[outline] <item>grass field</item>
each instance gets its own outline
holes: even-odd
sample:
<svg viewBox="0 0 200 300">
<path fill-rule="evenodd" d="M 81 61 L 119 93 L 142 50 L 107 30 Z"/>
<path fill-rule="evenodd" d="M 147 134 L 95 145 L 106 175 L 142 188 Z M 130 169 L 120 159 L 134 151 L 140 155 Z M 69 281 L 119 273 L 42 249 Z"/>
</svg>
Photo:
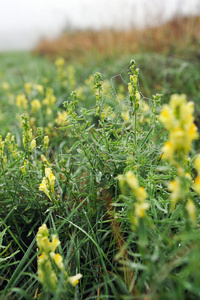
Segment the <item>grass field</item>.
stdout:
<svg viewBox="0 0 200 300">
<path fill-rule="evenodd" d="M 0 299 L 153 299 L 198 299 L 200 295 L 199 251 L 200 241 L 199 221 L 200 203 L 200 161 L 199 144 L 200 110 L 199 17 L 174 20 L 157 28 L 142 31 L 83 33 L 64 34 L 58 41 L 43 42 L 31 53 L 0 53 L 0 126 L 1 130 L 0 143 Z"/>
</svg>

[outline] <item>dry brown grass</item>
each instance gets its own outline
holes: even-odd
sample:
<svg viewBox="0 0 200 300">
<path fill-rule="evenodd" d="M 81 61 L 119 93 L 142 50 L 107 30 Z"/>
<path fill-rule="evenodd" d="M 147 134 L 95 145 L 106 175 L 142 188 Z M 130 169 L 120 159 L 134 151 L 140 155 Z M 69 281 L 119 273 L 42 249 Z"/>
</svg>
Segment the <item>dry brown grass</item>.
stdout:
<svg viewBox="0 0 200 300">
<path fill-rule="evenodd" d="M 35 50 L 36 53 L 40 55 L 47 55 L 51 57 L 60 56 L 58 55 L 64 56 L 66 60 L 81 59 L 86 56 L 101 55 L 111 57 L 115 55 L 119 55 L 131 53 L 135 53 L 139 51 L 158 52 L 163 52 L 186 51 L 188 46 L 196 47 L 200 45 L 200 16 L 195 17 L 178 17 L 164 24 L 157 27 L 140 30 L 118 31 L 111 30 L 93 31 L 88 31 L 64 32 L 59 38 L 52 40 L 45 40 L 41 41 Z"/>
</svg>

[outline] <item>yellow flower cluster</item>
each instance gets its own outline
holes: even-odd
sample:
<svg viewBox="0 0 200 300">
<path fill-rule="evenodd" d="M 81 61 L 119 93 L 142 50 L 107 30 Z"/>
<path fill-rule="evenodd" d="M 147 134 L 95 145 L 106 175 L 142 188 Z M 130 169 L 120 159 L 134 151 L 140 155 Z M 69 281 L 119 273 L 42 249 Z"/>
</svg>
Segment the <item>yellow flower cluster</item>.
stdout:
<svg viewBox="0 0 200 300">
<path fill-rule="evenodd" d="M 53 174 L 51 168 L 45 168 L 45 175 L 42 180 L 42 182 L 39 187 L 39 190 L 44 192 L 49 198 L 51 200 L 52 200 L 50 194 L 53 195 L 54 193 L 55 176 Z"/>
<path fill-rule="evenodd" d="M 116 96 L 117 98 L 116 99 L 118 103 L 120 103 L 124 100 L 125 96 L 125 95 L 126 94 L 122 93 L 119 92 Z"/>
<path fill-rule="evenodd" d="M 129 111 L 128 110 L 123 112 L 122 111 L 121 115 L 125 122 L 128 122 L 129 120 Z"/>
<path fill-rule="evenodd" d="M 4 141 L 6 146 L 7 146 L 7 150 L 9 154 L 10 154 L 16 159 L 19 153 L 18 150 L 18 145 L 15 141 L 15 136 L 13 135 L 11 136 L 10 132 L 8 132 Z M 0 142 L 2 139 L 0 135 L 0 137 Z"/>
<path fill-rule="evenodd" d="M 35 89 L 42 95 L 44 92 L 44 88 L 41 84 L 37 84 L 36 86 L 35 84 Z"/>
<path fill-rule="evenodd" d="M 33 139 L 30 144 L 29 147 L 30 152 L 31 151 L 35 149 L 36 145 L 36 141 L 37 140 Z"/>
<path fill-rule="evenodd" d="M 27 94 L 29 95 L 30 94 L 34 91 L 38 91 L 41 95 L 44 93 L 44 87 L 40 84 L 35 84 L 28 82 L 24 84 L 24 86 L 26 93 Z"/>
<path fill-rule="evenodd" d="M 1 135 L 0 138 L 0 159 L 2 160 L 4 167 L 7 161 L 7 156 L 4 156 L 4 146 L 5 142 L 3 141 Z"/>
<path fill-rule="evenodd" d="M 67 111 L 58 111 L 57 114 L 57 118 L 55 120 L 56 124 L 60 126 L 64 126 L 68 124 L 68 121 L 66 120 L 68 116 L 68 115 Z"/>
<path fill-rule="evenodd" d="M 65 63 L 65 62 L 64 58 L 60 57 L 61 58 L 57 58 L 55 62 L 55 65 L 58 67 L 63 67 Z"/>
<path fill-rule="evenodd" d="M 28 159 L 27 161 L 25 158 L 23 166 L 21 167 L 21 171 L 24 176 L 26 175 L 26 171 L 28 163 Z"/>
<path fill-rule="evenodd" d="M 27 82 L 27 83 L 24 84 L 24 87 L 27 94 L 30 94 L 32 90 L 32 83 Z"/>
<path fill-rule="evenodd" d="M 26 110 L 28 106 L 28 101 L 25 95 L 26 94 L 19 94 L 16 98 L 16 105 L 20 108 Z"/>
<path fill-rule="evenodd" d="M 39 228 L 36 239 L 39 250 L 41 254 L 38 258 L 38 276 L 41 283 L 43 284 L 44 288 L 53 292 L 56 289 L 57 281 L 58 280 L 52 264 L 53 261 L 57 267 L 60 271 L 64 269 L 63 259 L 61 255 L 59 254 L 55 254 L 56 249 L 60 243 L 61 242 L 57 239 L 56 235 L 52 235 L 52 240 L 50 243 L 49 238 L 49 232 L 47 227 L 45 223 Z"/>
<path fill-rule="evenodd" d="M 44 100 L 43 99 L 43 104 L 47 106 L 48 107 L 53 107 L 55 103 L 56 99 L 55 95 L 54 97 L 54 92 L 52 88 L 48 87 L 46 91 L 46 96 Z"/>
<path fill-rule="evenodd" d="M 111 106 L 107 105 L 105 105 L 102 111 L 101 115 L 103 122 L 105 119 L 112 120 L 116 117 L 116 113 L 114 112 L 113 111 Z"/>
<path fill-rule="evenodd" d="M 197 222 L 196 217 L 196 207 L 193 201 L 189 198 L 189 200 L 188 200 L 186 205 L 186 209 L 190 218 L 194 225 L 196 225 Z"/>
<path fill-rule="evenodd" d="M 139 184 L 138 180 L 134 173 L 132 171 L 128 171 L 123 177 L 123 175 L 119 175 L 118 177 L 121 189 L 123 192 L 125 183 L 127 183 L 129 187 L 132 191 L 137 201 L 134 205 L 135 210 L 134 211 L 134 221 L 137 226 L 140 218 L 145 218 L 146 214 L 145 212 L 149 207 L 149 203 L 145 201 L 147 197 L 147 195 L 146 191 L 144 187 L 140 187 Z"/>
<path fill-rule="evenodd" d="M 2 82 L 1 86 L 3 90 L 8 91 L 9 91 L 10 87 L 10 85 L 6 82 Z"/>
<path fill-rule="evenodd" d="M 58 77 L 60 80 L 64 79 L 66 75 L 66 73 L 63 69 L 64 65 L 65 65 L 65 61 L 64 58 L 60 57 L 61 58 L 57 58 L 55 62 L 56 68 L 57 66 L 57 71 Z"/>
<path fill-rule="evenodd" d="M 57 272 L 63 271 L 67 278 L 66 283 L 68 282 L 74 286 L 78 284 L 79 280 L 83 275 L 79 274 L 69 277 L 67 273 L 68 272 L 64 272 L 64 268 L 63 257 L 59 253 L 55 253 L 56 248 L 61 244 L 59 240 L 54 233 L 51 237 L 51 243 L 49 237 L 49 231 L 45 223 L 39 229 L 36 237 L 37 245 L 39 249 L 40 254 L 38 258 L 38 275 L 39 279 L 43 286 L 45 290 L 50 290 L 48 291 L 54 292 L 56 289 L 58 281 Z"/>
<path fill-rule="evenodd" d="M 31 109 L 33 113 L 37 113 L 38 109 L 39 111 L 41 107 L 41 104 L 39 100 L 37 99 L 35 99 L 31 101 Z"/>
<path fill-rule="evenodd" d="M 197 172 L 197 175 L 194 181 L 194 185 L 193 186 L 195 191 L 199 194 L 200 194 L 200 154 L 198 154 L 195 159 L 194 162 L 194 166 Z"/>
<path fill-rule="evenodd" d="M 67 68 L 67 75 L 68 83 L 70 84 L 70 88 L 73 89 L 74 89 L 75 85 L 76 85 L 75 74 L 75 70 L 73 66 L 74 65 L 69 65 Z"/>
<path fill-rule="evenodd" d="M 196 207 L 189 194 L 190 193 L 190 189 L 192 185 L 192 178 L 190 174 L 186 172 L 185 174 L 184 170 L 180 167 L 177 168 L 178 173 L 178 177 L 177 177 L 169 183 L 168 188 L 171 192 L 171 206 L 170 211 L 172 212 L 174 209 L 176 204 L 179 203 L 183 203 L 185 204 L 185 208 L 188 214 L 188 215 L 193 223 L 196 224 Z M 194 183 L 193 184 L 193 189 L 200 194 L 200 180 L 198 184 L 198 176 L 197 176 Z M 200 155 L 199 158 L 198 156 L 193 164 L 197 166 L 199 164 L 200 164 Z M 200 171 L 200 165 L 199 166 L 199 173 Z"/>
<path fill-rule="evenodd" d="M 79 273 L 73 276 L 68 277 L 67 282 L 69 282 L 72 286 L 76 286 L 79 282 L 80 278 L 81 280 L 82 274 Z"/>
<path fill-rule="evenodd" d="M 23 131 L 23 140 L 22 138 L 24 147 L 26 150 L 27 148 L 28 147 L 30 151 L 34 150 L 34 149 L 36 146 L 36 140 L 34 139 L 32 139 L 32 129 L 27 130 L 29 131 Z M 28 145 L 29 143 L 29 147 Z"/>
<path fill-rule="evenodd" d="M 23 126 L 22 140 L 25 150 L 33 151 L 36 146 L 36 141 L 35 139 L 31 139 L 33 138 L 32 129 L 30 128 L 30 124 L 28 116 L 25 114 L 21 116 L 22 128 Z"/>
<path fill-rule="evenodd" d="M 194 123 L 193 110 L 194 112 L 194 106 L 193 102 L 187 102 L 186 96 L 183 94 L 181 95 L 175 94 L 171 96 L 169 105 L 164 105 L 162 110 L 159 116 L 159 120 L 162 122 L 169 132 L 169 139 L 164 145 L 162 149 L 163 153 L 163 158 L 168 159 L 171 164 L 175 164 L 182 159 L 186 157 L 189 153 L 191 149 L 192 141 L 198 138 L 197 128 Z"/>
<path fill-rule="evenodd" d="M 41 157 L 41 159 L 45 167 L 48 165 L 50 165 L 50 164 L 45 156 L 42 154 Z"/>
<path fill-rule="evenodd" d="M 200 156 L 197 156 L 194 162 L 194 166 L 196 169 L 198 174 L 193 183 L 190 174 L 184 171 L 185 162 L 188 158 L 189 152 L 191 151 L 192 143 L 194 140 L 198 138 L 198 134 L 196 125 L 194 123 L 194 115 L 193 117 L 194 106 L 193 102 L 187 102 L 186 95 L 182 94 L 182 95 L 175 94 L 171 96 L 169 105 L 164 105 L 162 110 L 159 116 L 159 119 L 164 125 L 169 132 L 169 139 L 164 145 L 162 149 L 163 153 L 163 158 L 168 159 L 170 163 L 176 167 L 178 176 L 177 178 L 169 183 L 169 187 L 168 187 L 171 192 L 171 211 L 173 211 L 177 202 L 185 204 L 185 208 L 191 220 L 195 225 L 196 221 L 196 208 L 194 203 L 190 197 L 189 192 L 192 185 L 193 184 L 193 188 L 196 192 L 200 194 Z"/>
<path fill-rule="evenodd" d="M 170 182 L 168 188 L 171 192 L 171 200 L 172 202 L 171 207 L 171 211 L 173 211 L 177 202 L 182 200 L 183 196 L 184 198 L 183 192 L 184 190 L 182 189 L 181 182 L 180 178 L 177 177 L 176 179 Z"/>
<path fill-rule="evenodd" d="M 85 85 L 89 86 L 92 90 L 93 89 L 94 81 L 94 77 L 95 76 L 91 75 L 85 80 Z"/>
<path fill-rule="evenodd" d="M 27 146 L 31 140 L 32 138 L 32 129 L 30 129 L 26 131 L 23 131 L 23 138 L 22 139 L 25 150 L 27 147 Z"/>
</svg>

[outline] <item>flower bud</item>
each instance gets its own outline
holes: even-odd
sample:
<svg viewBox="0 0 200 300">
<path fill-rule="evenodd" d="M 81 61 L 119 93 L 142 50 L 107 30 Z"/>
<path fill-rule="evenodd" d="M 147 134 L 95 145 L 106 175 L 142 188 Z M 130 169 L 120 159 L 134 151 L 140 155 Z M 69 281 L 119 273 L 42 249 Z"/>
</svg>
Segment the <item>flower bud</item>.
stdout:
<svg viewBox="0 0 200 300">
<path fill-rule="evenodd" d="M 34 150 L 34 149 L 36 146 L 36 141 L 34 138 L 31 142 L 29 147 L 30 151 Z"/>
</svg>

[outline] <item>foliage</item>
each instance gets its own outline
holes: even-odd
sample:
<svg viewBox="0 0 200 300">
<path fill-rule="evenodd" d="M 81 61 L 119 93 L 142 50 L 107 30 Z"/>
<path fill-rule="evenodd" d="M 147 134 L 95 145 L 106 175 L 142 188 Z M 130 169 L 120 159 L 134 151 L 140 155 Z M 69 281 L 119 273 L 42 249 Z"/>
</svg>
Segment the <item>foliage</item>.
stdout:
<svg viewBox="0 0 200 300">
<path fill-rule="evenodd" d="M 0 266 L 2 299 L 186 299 L 196 299 L 200 294 L 198 269 L 200 260 L 199 247 L 200 240 L 199 221 L 199 185 L 200 160 L 192 143 L 198 136 L 193 115 L 193 104 L 187 103 L 185 95 L 172 95 L 169 105 L 161 106 L 161 94 L 156 94 L 150 99 L 143 97 L 139 84 L 139 71 L 133 59 L 126 69 L 128 80 L 126 90 L 119 84 L 110 84 L 101 73 L 96 73 L 67 98 L 67 92 L 76 85 L 76 70 L 70 66 L 66 68 L 64 59 L 58 58 L 56 62 L 56 75 L 33 82 L 26 82 L 14 91 L 4 83 L 2 104 L 6 106 L 5 99 L 10 99 L 14 108 L 11 114 L 21 114 L 21 125 L 16 126 L 7 133 L 3 130 L 0 142 L 0 184 L 1 220 L 0 255 L 4 264 Z"/>
</svg>

